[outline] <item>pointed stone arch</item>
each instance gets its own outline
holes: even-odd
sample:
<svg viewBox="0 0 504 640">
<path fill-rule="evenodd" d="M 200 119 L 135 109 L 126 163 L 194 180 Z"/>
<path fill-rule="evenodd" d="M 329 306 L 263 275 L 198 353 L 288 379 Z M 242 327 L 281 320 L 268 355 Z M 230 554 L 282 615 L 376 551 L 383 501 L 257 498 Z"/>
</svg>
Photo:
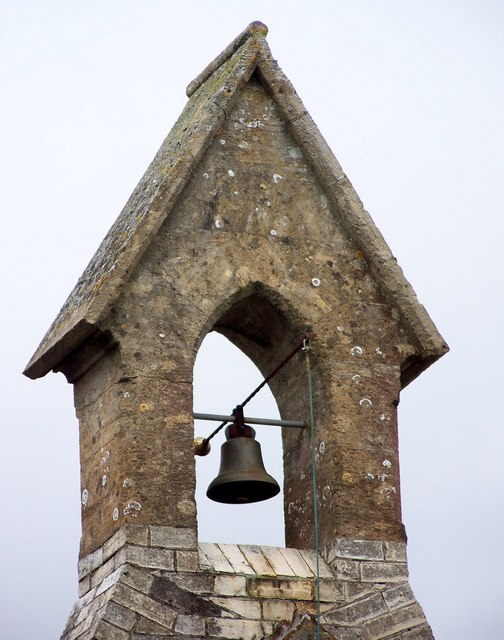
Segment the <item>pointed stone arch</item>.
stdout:
<svg viewBox="0 0 504 640">
<path fill-rule="evenodd" d="M 265 378 L 297 347 L 301 346 L 303 339 L 310 329 L 310 319 L 302 316 L 290 301 L 263 282 L 256 281 L 231 294 L 226 300 L 218 302 L 208 324 L 209 330 L 220 333 L 239 349 L 254 363 Z M 307 498 L 312 492 L 310 467 L 309 430 L 288 429 L 282 428 L 283 451 L 284 513 L 286 546 L 309 548 L 314 547 L 313 530 L 313 509 Z M 305 421 L 308 425 L 309 405 L 306 372 L 306 360 L 300 349 L 297 353 L 268 383 L 283 419 Z M 314 374 L 317 387 L 317 400 L 321 404 L 324 392 L 320 371 L 324 364 L 321 360 Z M 305 504 L 301 514 L 301 509 L 293 509 L 291 503 L 302 486 Z M 253 389 L 243 389 L 243 398 L 237 400 L 242 401 Z M 303 475 L 303 481 L 298 480 Z"/>
<path fill-rule="evenodd" d="M 272 499 L 247 505 L 232 505 L 213 502 L 205 495 L 209 485 L 218 474 L 221 458 L 221 448 L 226 440 L 224 428 L 211 441 L 211 452 L 203 457 L 195 455 L 196 481 L 196 497 L 198 541 L 226 543 L 285 546 L 283 491 Z M 195 418 L 195 437 L 207 437 L 221 422 L 197 419 L 196 413 L 231 414 L 233 408 L 261 383 L 263 376 L 256 366 L 245 353 L 220 333 L 212 330 L 204 339 L 197 354 L 193 379 L 193 391 Z M 274 426 L 254 425 L 256 440 L 260 446 L 266 472 L 273 476 L 283 490 L 283 474 L 281 428 Z M 275 419 L 280 417 L 277 404 L 268 384 L 264 386 L 245 408 L 247 416 Z"/>
</svg>

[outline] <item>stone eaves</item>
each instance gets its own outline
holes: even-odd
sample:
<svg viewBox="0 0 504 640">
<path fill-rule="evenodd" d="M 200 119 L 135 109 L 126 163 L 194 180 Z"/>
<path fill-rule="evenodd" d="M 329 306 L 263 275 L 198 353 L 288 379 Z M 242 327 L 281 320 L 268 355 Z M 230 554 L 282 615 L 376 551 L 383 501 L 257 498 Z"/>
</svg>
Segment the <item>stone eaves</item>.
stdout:
<svg viewBox="0 0 504 640">
<path fill-rule="evenodd" d="M 188 103 L 116 221 L 103 241 L 25 369 L 25 375 L 37 379 L 55 368 L 87 339 L 96 333 L 149 244 L 172 209 L 181 192 L 249 78 L 255 73 L 277 106 L 292 136 L 315 172 L 348 236 L 362 252 L 374 277 L 390 304 L 396 307 L 418 346 L 420 356 L 403 377 L 406 384 L 449 349 L 407 281 L 385 241 L 362 204 L 351 184 L 290 83 L 273 58 L 265 39 L 267 28 L 256 21 L 237 37 L 187 88 Z"/>
</svg>

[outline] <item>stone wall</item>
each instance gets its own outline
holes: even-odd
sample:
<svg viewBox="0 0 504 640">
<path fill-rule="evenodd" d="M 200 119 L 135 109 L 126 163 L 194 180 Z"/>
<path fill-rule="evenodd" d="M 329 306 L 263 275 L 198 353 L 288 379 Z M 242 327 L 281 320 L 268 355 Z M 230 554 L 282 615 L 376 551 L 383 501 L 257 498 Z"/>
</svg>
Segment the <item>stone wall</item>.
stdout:
<svg viewBox="0 0 504 640">
<path fill-rule="evenodd" d="M 319 589 L 317 583 L 316 555 L 314 551 L 283 548 L 197 542 L 192 529 L 170 527 L 127 525 L 93 553 L 81 559 L 79 565 L 80 597 L 72 612 L 61 640 L 158 640 L 165 637 L 257 640 L 261 638 L 295 638 L 314 637 L 317 611 L 317 592 L 320 592 L 321 638 L 343 640 L 431 640 L 433 635 L 409 586 L 405 543 L 337 539 L 319 557 Z"/>
</svg>

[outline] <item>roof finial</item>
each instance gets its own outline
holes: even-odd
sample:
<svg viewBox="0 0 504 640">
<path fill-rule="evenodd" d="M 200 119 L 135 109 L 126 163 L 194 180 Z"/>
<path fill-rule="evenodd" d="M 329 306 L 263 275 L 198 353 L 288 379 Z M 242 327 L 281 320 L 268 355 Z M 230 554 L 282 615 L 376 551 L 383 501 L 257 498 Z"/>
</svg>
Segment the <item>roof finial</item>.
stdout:
<svg viewBox="0 0 504 640">
<path fill-rule="evenodd" d="M 202 84 L 220 67 L 242 46 L 250 39 L 261 40 L 265 38 L 268 33 L 268 29 L 266 25 L 259 21 L 254 21 L 248 25 L 246 29 L 237 36 L 188 86 L 187 85 L 186 94 L 190 98 Z"/>
</svg>

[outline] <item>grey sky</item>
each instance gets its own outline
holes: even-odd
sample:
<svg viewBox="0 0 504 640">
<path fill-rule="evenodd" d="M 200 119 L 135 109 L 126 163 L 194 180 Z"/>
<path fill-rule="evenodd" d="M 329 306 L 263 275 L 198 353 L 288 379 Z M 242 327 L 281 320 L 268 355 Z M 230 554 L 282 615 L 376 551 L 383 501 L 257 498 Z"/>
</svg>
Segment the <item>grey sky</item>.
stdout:
<svg viewBox="0 0 504 640">
<path fill-rule="evenodd" d="M 393 251 L 408 278 L 452 350 L 403 392 L 400 407 L 400 444 L 403 514 L 408 534 L 411 583 L 438 640 L 501 639 L 501 625 L 504 515 L 502 507 L 504 435 L 499 407 L 502 396 L 503 237 L 504 61 L 504 4 L 493 0 L 283 1 L 230 2 L 96 1 L 5 0 L 0 4 L 1 162 L 3 232 L 0 236 L 3 412 L 0 463 L 3 514 L 0 553 L 0 636 L 9 640 L 58 638 L 77 595 L 76 567 L 80 532 L 79 470 L 77 432 L 71 388 L 60 374 L 29 382 L 20 372 L 183 108 L 186 86 L 252 19 L 267 23 L 271 47 Z M 211 338 L 202 349 L 197 367 L 196 410 L 228 412 L 259 380 L 241 364 L 226 365 L 229 349 Z M 242 525 L 253 542 L 281 544 L 279 498 L 255 519 L 267 524 L 258 530 Z M 200 499 L 201 538 L 238 540 L 228 516 L 217 517 Z M 261 399 L 250 413 L 269 417 L 275 410 L 274 402 Z M 224 377 L 238 368 L 244 386 L 225 394 L 237 376 Z M 207 474 L 215 476 L 218 457 L 215 453 Z M 279 448 L 264 444 L 268 435 L 258 432 L 264 451 Z M 269 472 L 279 476 L 275 460 L 267 463 Z M 207 424 L 196 428 L 203 435 L 213 427 Z"/>
</svg>

